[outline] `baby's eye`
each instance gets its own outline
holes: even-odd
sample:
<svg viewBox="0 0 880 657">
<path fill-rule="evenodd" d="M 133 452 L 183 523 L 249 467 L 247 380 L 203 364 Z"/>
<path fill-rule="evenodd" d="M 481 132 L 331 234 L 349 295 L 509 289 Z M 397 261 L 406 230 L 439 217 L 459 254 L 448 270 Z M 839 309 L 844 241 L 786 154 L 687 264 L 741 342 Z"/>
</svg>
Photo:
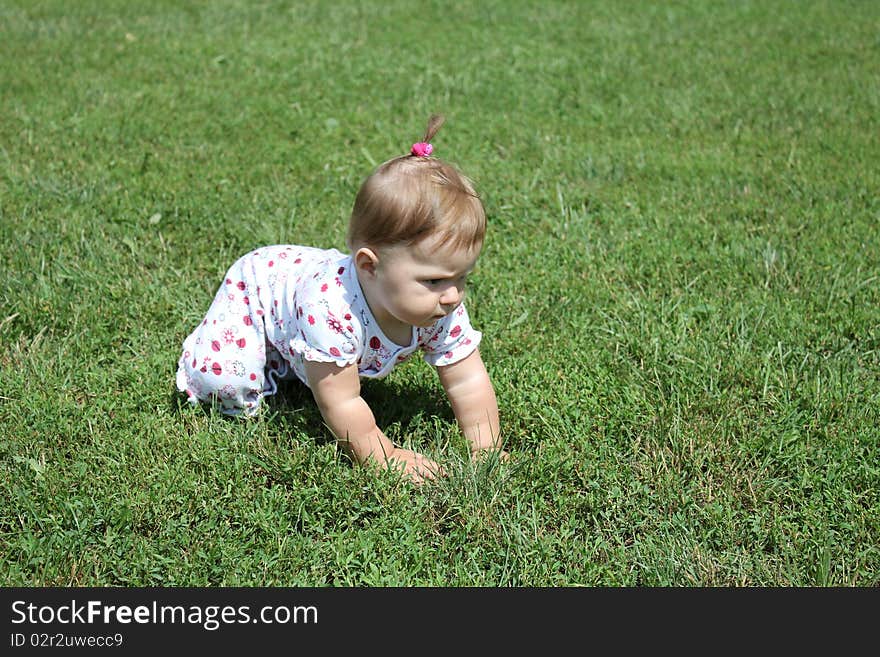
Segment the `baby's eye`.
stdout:
<svg viewBox="0 0 880 657">
<path fill-rule="evenodd" d="M 436 279 L 425 279 L 424 282 L 429 285 L 440 285 L 449 282 L 459 283 L 463 285 L 467 283 L 468 278 L 466 275 L 455 279 L 438 278 Z"/>
</svg>

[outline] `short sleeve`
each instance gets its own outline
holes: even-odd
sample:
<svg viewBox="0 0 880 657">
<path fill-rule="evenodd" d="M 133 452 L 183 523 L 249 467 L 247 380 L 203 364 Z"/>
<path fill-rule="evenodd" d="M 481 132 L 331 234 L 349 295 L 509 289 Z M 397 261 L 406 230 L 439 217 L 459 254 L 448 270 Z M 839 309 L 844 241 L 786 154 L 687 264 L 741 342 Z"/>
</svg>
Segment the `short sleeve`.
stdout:
<svg viewBox="0 0 880 657">
<path fill-rule="evenodd" d="M 296 320 L 296 328 L 290 340 L 290 350 L 301 355 L 306 361 L 333 362 L 341 367 L 356 363 L 358 359 L 360 341 L 358 328 L 354 319 L 349 311 L 333 312 L 324 300 L 314 303 L 297 306 L 295 310 Z"/>
<path fill-rule="evenodd" d="M 465 306 L 461 304 L 455 311 L 432 326 L 419 332 L 419 343 L 422 349 L 425 361 L 434 366 L 441 366 L 453 364 L 469 356 L 478 346 L 483 335 L 471 326 Z"/>
</svg>

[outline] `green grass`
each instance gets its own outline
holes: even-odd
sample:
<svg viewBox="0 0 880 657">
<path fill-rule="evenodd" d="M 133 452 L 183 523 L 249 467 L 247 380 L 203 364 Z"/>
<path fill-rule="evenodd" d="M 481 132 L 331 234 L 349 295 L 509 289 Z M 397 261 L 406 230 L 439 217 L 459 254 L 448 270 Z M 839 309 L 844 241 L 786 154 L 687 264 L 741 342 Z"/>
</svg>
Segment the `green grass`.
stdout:
<svg viewBox="0 0 880 657">
<path fill-rule="evenodd" d="M 0 295 L 0 582 L 7 585 L 474 585 L 877 586 L 880 581 L 880 11 L 875 2 L 399 2 L 144 2 L 0 0 Z M 437 485 L 416 490 L 391 473 L 376 476 L 350 465 L 334 446 L 307 391 L 292 384 L 254 420 L 230 419 L 182 404 L 172 382 L 182 339 L 201 318 L 226 267 L 239 255 L 262 244 L 289 242 L 343 248 L 346 221 L 357 186 L 376 162 L 406 151 L 433 110 L 448 115 L 435 148 L 476 180 L 491 219 L 488 240 L 469 294 L 469 312 L 485 336 L 482 350 L 499 398 L 510 463 L 470 466 L 435 374 L 422 362 L 409 363 L 363 391 L 391 438 L 441 458 L 452 475 Z"/>
</svg>

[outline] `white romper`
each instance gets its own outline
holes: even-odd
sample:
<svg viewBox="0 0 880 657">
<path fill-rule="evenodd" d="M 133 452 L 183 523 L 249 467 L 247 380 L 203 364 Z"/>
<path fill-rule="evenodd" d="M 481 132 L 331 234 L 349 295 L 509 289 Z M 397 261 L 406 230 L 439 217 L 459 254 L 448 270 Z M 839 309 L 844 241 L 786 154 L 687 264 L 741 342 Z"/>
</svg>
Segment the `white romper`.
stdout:
<svg viewBox="0 0 880 657">
<path fill-rule="evenodd" d="M 336 250 L 293 245 L 275 245 L 258 249 L 239 258 L 228 271 L 203 321 L 184 341 L 176 377 L 177 388 L 192 402 L 218 400 L 224 414 L 255 413 L 262 398 L 277 393 L 277 380 L 297 377 L 308 386 L 304 361 L 334 362 L 341 366 L 356 363 L 361 377 L 383 377 L 420 348 L 427 362 L 438 367 L 460 361 L 476 349 L 483 335 L 472 328 L 464 304 L 428 328 L 414 327 L 410 345 L 400 346 L 385 336 L 368 307 L 349 256 Z"/>
</svg>

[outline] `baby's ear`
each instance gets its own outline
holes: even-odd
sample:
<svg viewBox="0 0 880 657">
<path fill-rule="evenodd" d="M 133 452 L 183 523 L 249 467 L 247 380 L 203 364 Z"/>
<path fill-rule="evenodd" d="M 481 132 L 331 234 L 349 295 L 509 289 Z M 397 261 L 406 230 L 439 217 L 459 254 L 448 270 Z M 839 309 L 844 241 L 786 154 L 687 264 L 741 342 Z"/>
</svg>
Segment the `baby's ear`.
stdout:
<svg viewBox="0 0 880 657">
<path fill-rule="evenodd" d="M 379 260 L 378 256 L 373 250 L 366 247 L 362 247 L 354 254 L 354 262 L 356 269 L 366 274 L 371 276 L 375 275 Z"/>
</svg>

